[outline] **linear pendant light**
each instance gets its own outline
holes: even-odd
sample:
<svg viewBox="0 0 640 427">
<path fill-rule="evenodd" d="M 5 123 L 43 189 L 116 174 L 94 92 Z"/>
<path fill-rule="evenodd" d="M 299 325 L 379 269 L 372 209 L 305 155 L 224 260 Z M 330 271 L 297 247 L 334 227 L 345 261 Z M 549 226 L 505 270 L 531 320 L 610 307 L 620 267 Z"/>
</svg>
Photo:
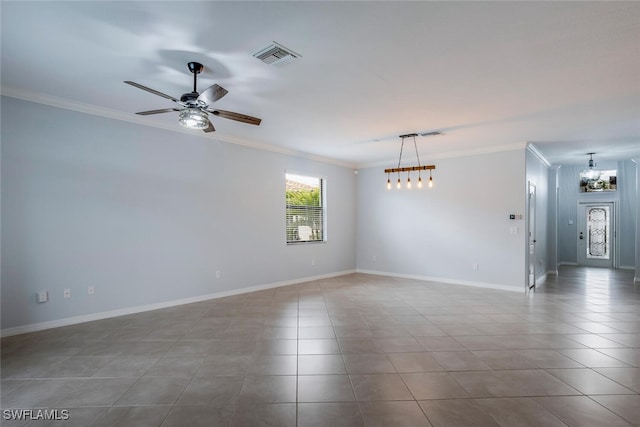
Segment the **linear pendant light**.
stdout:
<svg viewBox="0 0 640 427">
<path fill-rule="evenodd" d="M 387 184 L 387 190 L 391 190 L 392 186 L 390 176 L 393 173 L 397 173 L 397 180 L 396 187 L 399 191 L 402 187 L 401 173 L 407 172 L 406 188 L 411 190 L 412 184 L 410 174 L 416 171 L 418 172 L 418 179 L 417 186 L 419 190 L 423 187 L 423 183 L 421 175 L 421 172 L 425 170 L 429 170 L 429 175 L 428 186 L 433 188 L 433 183 L 432 170 L 436 169 L 436 165 L 421 165 L 418 151 L 417 149 L 416 138 L 419 134 L 413 133 L 410 134 L 400 135 L 401 143 L 400 153 L 397 167 L 383 170 L 388 175 Z M 416 166 L 401 167 L 402 156 L 405 142 L 405 138 L 412 138 L 414 147 L 416 154 L 418 165 Z"/>
</svg>

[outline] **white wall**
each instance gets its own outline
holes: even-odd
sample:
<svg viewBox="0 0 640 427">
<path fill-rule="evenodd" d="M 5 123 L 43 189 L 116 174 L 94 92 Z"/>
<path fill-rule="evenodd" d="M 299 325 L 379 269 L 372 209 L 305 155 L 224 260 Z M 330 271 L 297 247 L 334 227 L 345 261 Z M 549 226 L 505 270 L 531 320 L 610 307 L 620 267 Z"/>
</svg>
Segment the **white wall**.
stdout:
<svg viewBox="0 0 640 427">
<path fill-rule="evenodd" d="M 618 178 L 619 208 L 618 217 L 619 223 L 618 244 L 619 250 L 618 259 L 620 268 L 631 269 L 636 269 L 636 237 L 640 231 L 636 226 L 638 190 L 636 183 L 636 173 L 637 165 L 631 160 L 618 162 Z"/>
<path fill-rule="evenodd" d="M 525 215 L 525 149 L 509 151 L 465 157 L 442 159 L 435 162 L 437 168 L 434 172 L 434 188 L 418 190 L 386 190 L 386 177 L 383 167 L 360 169 L 358 175 L 357 210 L 357 270 L 415 276 L 468 284 L 475 284 L 521 290 L 525 290 L 525 220 L 510 221 L 509 213 Z M 510 227 L 518 227 L 518 235 L 510 234 Z M 472 268 L 477 262 L 479 270 Z"/>
<path fill-rule="evenodd" d="M 172 132 L 2 97 L 1 161 L 2 209 L 2 330 L 61 319 L 236 290 L 249 287 L 355 270 L 355 177 L 352 169 L 290 156 L 223 143 L 179 132 Z M 327 185 L 328 243 L 286 246 L 284 192 L 286 170 L 325 177 Z M 35 293 L 46 289 L 51 301 L 37 305 Z M 63 300 L 63 288 L 71 288 L 72 298 Z M 95 296 L 87 295 L 87 286 L 95 286 Z"/>
<path fill-rule="evenodd" d="M 558 252 L 558 236 L 559 216 L 558 211 L 559 187 L 560 165 L 554 165 L 548 169 L 548 201 L 547 244 L 547 273 L 558 275 L 558 261 L 559 257 Z"/>
</svg>

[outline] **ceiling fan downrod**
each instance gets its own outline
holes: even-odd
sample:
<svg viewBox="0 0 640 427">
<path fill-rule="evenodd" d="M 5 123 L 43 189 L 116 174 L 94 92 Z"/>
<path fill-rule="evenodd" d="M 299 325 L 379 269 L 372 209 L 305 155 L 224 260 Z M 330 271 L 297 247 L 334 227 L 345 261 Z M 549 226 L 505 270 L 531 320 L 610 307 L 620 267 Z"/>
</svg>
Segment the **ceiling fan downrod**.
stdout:
<svg viewBox="0 0 640 427">
<path fill-rule="evenodd" d="M 189 71 L 194 75 L 193 92 L 197 93 L 196 83 L 197 81 L 197 74 L 201 73 L 203 69 L 203 65 L 197 62 L 189 62 L 188 65 Z"/>
</svg>

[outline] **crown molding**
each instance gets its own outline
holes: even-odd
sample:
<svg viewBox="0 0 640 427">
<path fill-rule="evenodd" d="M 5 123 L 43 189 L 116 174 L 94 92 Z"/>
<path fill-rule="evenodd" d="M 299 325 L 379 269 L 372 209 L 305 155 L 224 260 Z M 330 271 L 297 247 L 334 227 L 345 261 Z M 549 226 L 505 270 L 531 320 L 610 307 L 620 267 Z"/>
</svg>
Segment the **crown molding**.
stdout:
<svg viewBox="0 0 640 427">
<path fill-rule="evenodd" d="M 547 167 L 551 167 L 551 164 L 537 147 L 532 143 L 527 143 L 527 150 L 531 153 L 541 162 Z"/>
<path fill-rule="evenodd" d="M 279 146 L 217 132 L 213 134 L 192 131 L 179 126 L 175 126 L 150 120 L 146 117 L 67 99 L 8 87 L 0 86 L 0 95 L 26 101 L 110 119 L 132 123 L 178 133 L 187 134 L 194 137 L 203 138 L 231 144 L 239 145 L 251 148 L 320 162 L 353 169 L 357 166 L 352 163 L 295 150 Z"/>
</svg>

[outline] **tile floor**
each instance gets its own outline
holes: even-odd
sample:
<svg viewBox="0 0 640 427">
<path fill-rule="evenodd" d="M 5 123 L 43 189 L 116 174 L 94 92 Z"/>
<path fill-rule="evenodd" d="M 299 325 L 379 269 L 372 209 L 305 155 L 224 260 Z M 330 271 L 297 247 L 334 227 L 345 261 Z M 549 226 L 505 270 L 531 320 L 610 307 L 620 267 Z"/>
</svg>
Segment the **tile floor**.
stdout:
<svg viewBox="0 0 640 427">
<path fill-rule="evenodd" d="M 633 272 L 565 267 L 531 295 L 437 283 L 357 274 L 6 338 L 1 341 L 1 408 L 68 408 L 70 419 L 56 424 L 67 426 L 362 426 L 551 426 L 602 427 L 640 425 L 640 285 L 632 285 Z M 2 421 L 2 425 L 57 425 L 46 421 Z"/>
</svg>

